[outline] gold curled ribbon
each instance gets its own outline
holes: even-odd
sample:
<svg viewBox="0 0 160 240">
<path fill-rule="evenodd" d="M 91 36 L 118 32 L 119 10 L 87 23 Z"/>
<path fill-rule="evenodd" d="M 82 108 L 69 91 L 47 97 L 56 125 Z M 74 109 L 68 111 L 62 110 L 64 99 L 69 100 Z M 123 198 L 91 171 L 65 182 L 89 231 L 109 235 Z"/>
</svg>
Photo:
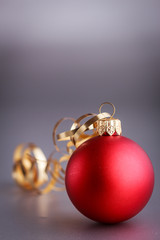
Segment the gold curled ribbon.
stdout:
<svg viewBox="0 0 160 240">
<path fill-rule="evenodd" d="M 64 174 L 65 174 L 64 170 L 60 164 L 57 160 L 52 158 L 53 154 L 53 153 L 49 156 L 48 161 L 46 158 L 44 154 L 41 149 L 34 144 L 30 143 L 26 144 L 21 144 L 16 147 L 14 154 L 14 162 L 12 174 L 13 179 L 14 179 L 19 186 L 27 190 L 35 190 L 36 192 L 41 194 L 46 193 L 52 190 L 60 191 L 65 189 L 63 188 L 65 187 L 56 187 L 56 183 L 63 184 L 64 182 Z"/>
<path fill-rule="evenodd" d="M 112 119 L 115 113 L 115 108 L 113 104 L 109 102 L 105 102 L 100 105 L 99 114 L 91 113 L 85 114 L 76 119 L 69 117 L 61 118 L 55 125 L 53 129 L 53 135 L 52 133 L 54 148 L 55 146 L 56 151 L 51 154 L 47 160 L 42 150 L 33 143 L 23 144 L 18 145 L 15 149 L 13 159 L 14 163 L 13 168 L 12 175 L 17 184 L 23 188 L 29 190 L 33 190 L 40 194 L 44 194 L 50 192 L 51 190 L 60 191 L 64 190 L 65 170 L 62 166 L 63 162 L 67 162 L 74 151 L 74 149 L 81 145 L 84 142 L 100 134 L 96 130 L 98 120 L 107 119 Z M 57 135 L 56 136 L 56 132 L 60 124 L 65 120 L 69 120 L 74 121 L 69 131 L 62 132 Z M 109 104 L 113 107 L 113 111 L 112 115 L 106 112 L 101 113 L 102 105 Z M 57 141 L 67 141 L 66 146 L 65 153 L 57 146 Z M 84 124 L 80 124 L 82 120 L 87 119 L 85 118 L 91 117 Z M 62 155 L 57 158 L 52 158 L 57 153 Z M 92 129 L 92 134 L 86 134 L 85 132 Z"/>
</svg>

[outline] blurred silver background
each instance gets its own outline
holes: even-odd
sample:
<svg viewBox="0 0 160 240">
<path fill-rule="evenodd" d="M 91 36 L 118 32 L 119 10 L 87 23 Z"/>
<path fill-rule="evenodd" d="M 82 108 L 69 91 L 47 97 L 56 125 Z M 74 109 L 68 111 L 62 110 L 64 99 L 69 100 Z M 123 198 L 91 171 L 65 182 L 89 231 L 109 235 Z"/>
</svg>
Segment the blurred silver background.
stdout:
<svg viewBox="0 0 160 240">
<path fill-rule="evenodd" d="M 156 180 L 154 193 L 152 199 L 153 206 L 158 206 L 160 195 L 159 135 L 160 77 L 160 1 L 76 1 L 50 1 L 24 0 L 18 1 L 0 0 L 0 101 L 1 123 L 0 127 L 1 149 L 0 182 L 11 182 L 12 158 L 14 149 L 18 143 L 32 141 L 42 148 L 47 156 L 53 150 L 52 137 L 52 130 L 54 125 L 59 118 L 66 116 L 78 117 L 84 113 L 93 112 L 97 113 L 100 104 L 105 101 L 111 101 L 116 107 L 116 117 L 121 118 L 124 135 L 132 139 L 142 146 L 151 158 L 155 170 Z M 111 111 L 111 108 L 103 107 L 107 111 Z"/>
<path fill-rule="evenodd" d="M 50 239 L 67 239 L 68 235 L 61 235 L 66 233 L 71 233 L 72 239 L 90 239 L 93 232 L 99 239 L 103 239 L 107 236 L 116 236 L 112 239 L 160 239 L 159 225 L 160 221 L 159 205 L 160 201 L 160 167 L 159 126 L 160 116 L 159 112 L 160 100 L 160 1 L 135 1 L 84 1 L 18 0 L 0 0 L 0 146 L 0 187 L 2 196 L 0 200 L 2 221 L 4 220 L 0 234 L 2 239 Z M 57 120 L 65 116 L 78 117 L 84 113 L 93 112 L 98 113 L 99 105 L 105 101 L 111 101 L 116 107 L 116 115 L 122 122 L 123 135 L 132 139 L 142 146 L 151 158 L 155 171 L 155 188 L 151 200 L 145 209 L 139 216 L 139 222 L 132 221 L 132 225 L 119 226 L 114 228 L 106 228 L 87 225 L 87 220 L 77 213 L 68 201 L 65 194 L 60 200 L 51 195 L 36 197 L 24 194 L 13 184 L 11 176 L 13 151 L 18 144 L 24 142 L 34 142 L 43 149 L 47 157 L 53 149 L 52 136 L 52 129 Z M 63 201 L 63 197 L 67 208 L 60 210 L 59 201 Z M 66 123 L 59 131 L 70 128 L 70 123 Z M 113 111 L 110 107 L 104 106 L 104 111 Z"/>
<path fill-rule="evenodd" d="M 1 180 L 10 178 L 13 151 L 16 145 L 22 142 L 34 141 L 43 148 L 47 155 L 53 149 L 51 137 L 53 126 L 58 119 L 64 116 L 71 116 L 76 117 L 88 112 L 98 112 L 99 105 L 105 101 L 111 101 L 117 108 L 117 116 L 122 120 L 123 128 L 123 134 L 138 142 L 151 156 L 153 163 L 160 162 L 156 153 L 158 149 L 159 116 L 160 64 L 160 1 L 154 1 L 48 1 L 33 1 L 0 1 L 0 79 L 1 137 L 1 172 L 0 176 Z M 110 107 L 103 108 L 107 111 L 111 111 Z"/>
</svg>

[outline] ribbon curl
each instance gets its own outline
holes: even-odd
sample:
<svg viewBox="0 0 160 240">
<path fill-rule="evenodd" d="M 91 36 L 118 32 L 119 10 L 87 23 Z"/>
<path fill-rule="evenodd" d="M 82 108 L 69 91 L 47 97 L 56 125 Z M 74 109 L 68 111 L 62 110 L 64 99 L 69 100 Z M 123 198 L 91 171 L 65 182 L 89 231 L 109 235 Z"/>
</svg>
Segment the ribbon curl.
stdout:
<svg viewBox="0 0 160 240">
<path fill-rule="evenodd" d="M 12 175 L 13 178 L 19 186 L 23 188 L 23 189 L 35 191 L 40 194 L 45 194 L 53 190 L 58 191 L 62 191 L 66 188 L 64 187 L 65 177 L 65 168 L 61 166 L 63 162 L 67 162 L 70 158 L 75 149 L 79 146 L 84 142 L 94 137 L 99 135 L 96 130 L 97 121 L 103 119 L 111 119 L 115 112 L 115 108 L 113 104 L 108 102 L 106 102 L 100 105 L 99 114 L 91 113 L 86 114 L 81 116 L 77 119 L 71 118 L 63 118 L 58 121 L 55 125 L 52 134 L 55 151 L 51 153 L 48 159 L 45 156 L 42 150 L 33 143 L 21 144 L 17 146 L 14 152 L 13 161 L 14 161 Z M 61 123 L 66 120 L 74 121 L 69 131 L 63 132 L 57 135 L 56 134 L 57 129 Z M 113 114 L 111 115 L 106 112 L 101 113 L 101 109 L 104 104 L 110 104 L 113 108 Z M 57 146 L 57 141 L 67 141 L 66 146 L 65 153 Z M 91 118 L 84 123 L 85 124 L 80 124 L 80 122 L 89 117 Z M 57 158 L 52 157 L 57 153 L 61 154 L 61 157 Z M 85 132 L 92 129 L 92 134 L 86 134 Z"/>
</svg>

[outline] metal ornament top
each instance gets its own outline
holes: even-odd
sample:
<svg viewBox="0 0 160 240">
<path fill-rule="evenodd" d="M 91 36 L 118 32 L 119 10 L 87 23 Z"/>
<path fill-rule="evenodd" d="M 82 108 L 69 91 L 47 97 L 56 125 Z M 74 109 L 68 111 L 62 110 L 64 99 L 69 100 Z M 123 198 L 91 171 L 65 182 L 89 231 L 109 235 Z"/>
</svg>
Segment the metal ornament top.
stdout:
<svg viewBox="0 0 160 240">
<path fill-rule="evenodd" d="M 113 112 L 112 115 L 108 118 L 101 119 L 97 121 L 97 127 L 96 125 L 97 133 L 101 136 L 109 135 L 110 136 L 115 135 L 113 136 L 117 135 L 121 135 L 122 131 L 121 125 L 121 121 L 118 119 L 113 118 L 113 117 L 115 113 L 115 107 L 112 103 L 108 102 L 103 102 L 105 103 L 102 103 L 99 109 L 100 114 L 101 112 L 102 106 L 106 104 L 110 104 L 113 108 Z"/>
</svg>

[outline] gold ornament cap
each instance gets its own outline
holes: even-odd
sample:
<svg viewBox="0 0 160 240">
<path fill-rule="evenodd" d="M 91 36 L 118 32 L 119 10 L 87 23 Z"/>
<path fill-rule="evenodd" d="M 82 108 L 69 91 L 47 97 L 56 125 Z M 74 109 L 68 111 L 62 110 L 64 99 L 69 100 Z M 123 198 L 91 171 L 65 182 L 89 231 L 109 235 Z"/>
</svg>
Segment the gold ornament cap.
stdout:
<svg viewBox="0 0 160 240">
<path fill-rule="evenodd" d="M 118 119 L 113 118 L 113 117 L 115 113 L 115 107 L 112 103 L 108 102 L 104 102 L 106 103 L 102 103 L 99 109 L 100 114 L 101 113 L 101 109 L 103 105 L 108 104 L 109 104 L 113 107 L 113 111 L 112 116 L 111 114 L 109 118 L 107 118 L 101 119 L 97 121 L 96 127 L 97 133 L 101 136 L 113 136 L 120 135 L 122 134 L 121 121 Z"/>
<path fill-rule="evenodd" d="M 97 132 L 100 136 L 105 135 L 110 135 L 108 136 L 117 135 L 121 135 L 122 131 L 121 125 L 121 121 L 119 119 L 115 119 L 111 118 L 113 119 L 108 119 L 108 120 L 106 119 L 98 120 L 97 125 Z"/>
</svg>

